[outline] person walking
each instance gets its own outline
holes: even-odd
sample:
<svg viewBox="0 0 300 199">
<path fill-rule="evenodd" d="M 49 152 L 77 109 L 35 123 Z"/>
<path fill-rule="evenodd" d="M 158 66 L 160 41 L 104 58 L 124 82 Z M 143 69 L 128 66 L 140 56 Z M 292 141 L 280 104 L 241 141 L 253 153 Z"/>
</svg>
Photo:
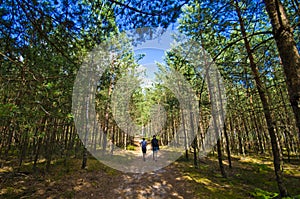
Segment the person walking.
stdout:
<svg viewBox="0 0 300 199">
<path fill-rule="evenodd" d="M 156 135 L 153 135 L 153 140 L 152 138 L 151 143 L 153 154 L 153 160 L 157 161 L 157 155 L 159 148 L 158 140 L 156 139 Z"/>
<path fill-rule="evenodd" d="M 143 139 L 140 143 L 142 150 L 143 158 L 144 162 L 146 159 L 145 160 L 147 148 L 147 142 L 144 137 Z"/>
</svg>

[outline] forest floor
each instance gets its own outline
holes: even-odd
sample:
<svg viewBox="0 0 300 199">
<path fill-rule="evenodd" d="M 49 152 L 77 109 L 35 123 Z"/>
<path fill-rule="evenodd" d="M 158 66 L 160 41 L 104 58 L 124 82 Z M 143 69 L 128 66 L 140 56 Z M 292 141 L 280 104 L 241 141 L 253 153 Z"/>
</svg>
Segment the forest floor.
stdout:
<svg viewBox="0 0 300 199">
<path fill-rule="evenodd" d="M 88 168 L 80 170 L 81 160 L 73 158 L 69 160 L 67 166 L 64 166 L 63 161 L 59 161 L 53 162 L 50 173 L 39 172 L 35 174 L 31 172 L 32 165 L 25 163 L 19 172 L 13 171 L 11 167 L 4 167 L 0 169 L 0 198 L 76 198 L 80 199 L 97 198 L 111 199 L 120 198 L 120 199 L 127 198 L 140 199 L 147 198 L 172 198 L 176 199 L 185 198 L 189 199 L 198 198 L 273 198 L 277 197 L 277 186 L 273 169 L 272 162 L 270 157 L 262 157 L 248 156 L 246 157 L 234 156 L 232 160 L 233 169 L 229 169 L 226 161 L 224 161 L 228 178 L 223 178 L 220 173 L 216 156 L 211 156 L 200 160 L 198 168 L 193 167 L 193 160 L 187 160 L 183 157 L 163 168 L 156 171 L 145 173 L 124 173 L 113 169 L 101 163 L 93 158 L 88 158 Z M 300 160 L 296 159 L 288 163 L 284 163 L 284 171 L 287 188 L 292 198 L 300 198 Z"/>
</svg>

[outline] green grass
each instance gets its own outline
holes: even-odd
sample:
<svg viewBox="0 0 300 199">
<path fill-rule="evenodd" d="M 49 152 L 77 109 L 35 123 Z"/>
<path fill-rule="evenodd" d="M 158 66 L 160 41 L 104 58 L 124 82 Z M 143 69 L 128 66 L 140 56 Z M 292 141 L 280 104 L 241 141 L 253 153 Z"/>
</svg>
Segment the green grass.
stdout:
<svg viewBox="0 0 300 199">
<path fill-rule="evenodd" d="M 262 190 L 258 188 L 257 188 L 252 192 L 251 193 L 251 194 L 254 198 L 259 199 L 271 199 L 276 198 L 280 195 L 277 193 L 273 193 L 263 190 Z"/>
<path fill-rule="evenodd" d="M 184 156 L 179 158 L 177 162 L 179 168 L 186 180 L 190 182 L 195 188 L 195 192 L 199 198 L 274 198 L 278 198 L 278 190 L 272 163 L 270 159 L 261 157 L 233 157 L 233 167 L 231 170 L 226 164 L 227 161 L 224 161 L 225 169 L 228 176 L 227 178 L 222 178 L 220 174 L 217 158 L 216 156 L 211 156 L 200 162 L 198 168 L 194 168 L 193 163 L 193 159 L 191 158 L 187 161 Z M 297 166 L 286 163 L 284 164 L 285 168 L 285 179 L 286 185 L 292 198 L 299 198 L 300 190 L 299 184 L 300 180 L 300 169 L 300 163 L 298 160 Z"/>
</svg>

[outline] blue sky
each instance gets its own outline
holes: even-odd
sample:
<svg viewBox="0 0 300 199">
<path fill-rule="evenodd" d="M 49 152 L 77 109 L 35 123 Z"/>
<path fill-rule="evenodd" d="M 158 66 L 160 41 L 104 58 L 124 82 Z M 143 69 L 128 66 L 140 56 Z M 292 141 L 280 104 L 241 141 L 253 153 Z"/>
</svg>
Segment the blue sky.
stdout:
<svg viewBox="0 0 300 199">
<path fill-rule="evenodd" d="M 144 54 L 145 56 L 138 62 L 141 66 L 140 67 L 141 69 L 145 69 L 146 75 L 147 76 L 142 77 L 145 81 L 143 86 L 150 86 L 152 82 L 154 82 L 155 77 L 154 73 L 158 71 L 158 66 L 157 68 L 156 62 L 158 62 L 163 63 L 164 55 L 166 50 L 170 49 L 173 40 L 171 36 L 171 32 L 170 31 L 166 31 L 163 35 L 158 38 L 152 40 L 148 40 L 145 42 L 139 45 L 134 48 L 134 51 L 136 55 L 140 54 Z"/>
<path fill-rule="evenodd" d="M 158 62 L 163 62 L 164 52 L 164 50 L 163 49 L 149 48 L 145 48 L 143 49 L 139 49 L 135 51 L 135 54 L 144 54 L 145 56 L 139 62 L 143 67 L 144 65 L 146 69 L 146 73 L 147 77 L 152 78 L 154 77 L 154 72 L 156 72 L 158 71 L 157 67 L 155 63 Z"/>
</svg>

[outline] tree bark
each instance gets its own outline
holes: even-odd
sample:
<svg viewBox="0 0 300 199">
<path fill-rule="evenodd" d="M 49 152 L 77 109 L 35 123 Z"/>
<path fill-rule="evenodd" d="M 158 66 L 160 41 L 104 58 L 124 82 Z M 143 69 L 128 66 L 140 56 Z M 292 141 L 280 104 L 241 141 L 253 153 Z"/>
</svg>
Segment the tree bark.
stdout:
<svg viewBox="0 0 300 199">
<path fill-rule="evenodd" d="M 283 6 L 279 0 L 264 0 L 265 5 L 272 25 L 274 37 L 277 45 L 278 50 L 281 60 L 286 78 L 286 82 L 288 89 L 289 98 L 294 114 L 296 121 L 296 125 L 298 129 L 298 135 L 300 139 L 300 57 L 299 52 L 297 48 L 293 33 L 293 30 L 291 26 L 286 13 Z"/>
<path fill-rule="evenodd" d="M 87 165 L 87 148 L 84 146 L 82 153 L 82 162 L 81 169 L 85 169 Z"/>
</svg>

